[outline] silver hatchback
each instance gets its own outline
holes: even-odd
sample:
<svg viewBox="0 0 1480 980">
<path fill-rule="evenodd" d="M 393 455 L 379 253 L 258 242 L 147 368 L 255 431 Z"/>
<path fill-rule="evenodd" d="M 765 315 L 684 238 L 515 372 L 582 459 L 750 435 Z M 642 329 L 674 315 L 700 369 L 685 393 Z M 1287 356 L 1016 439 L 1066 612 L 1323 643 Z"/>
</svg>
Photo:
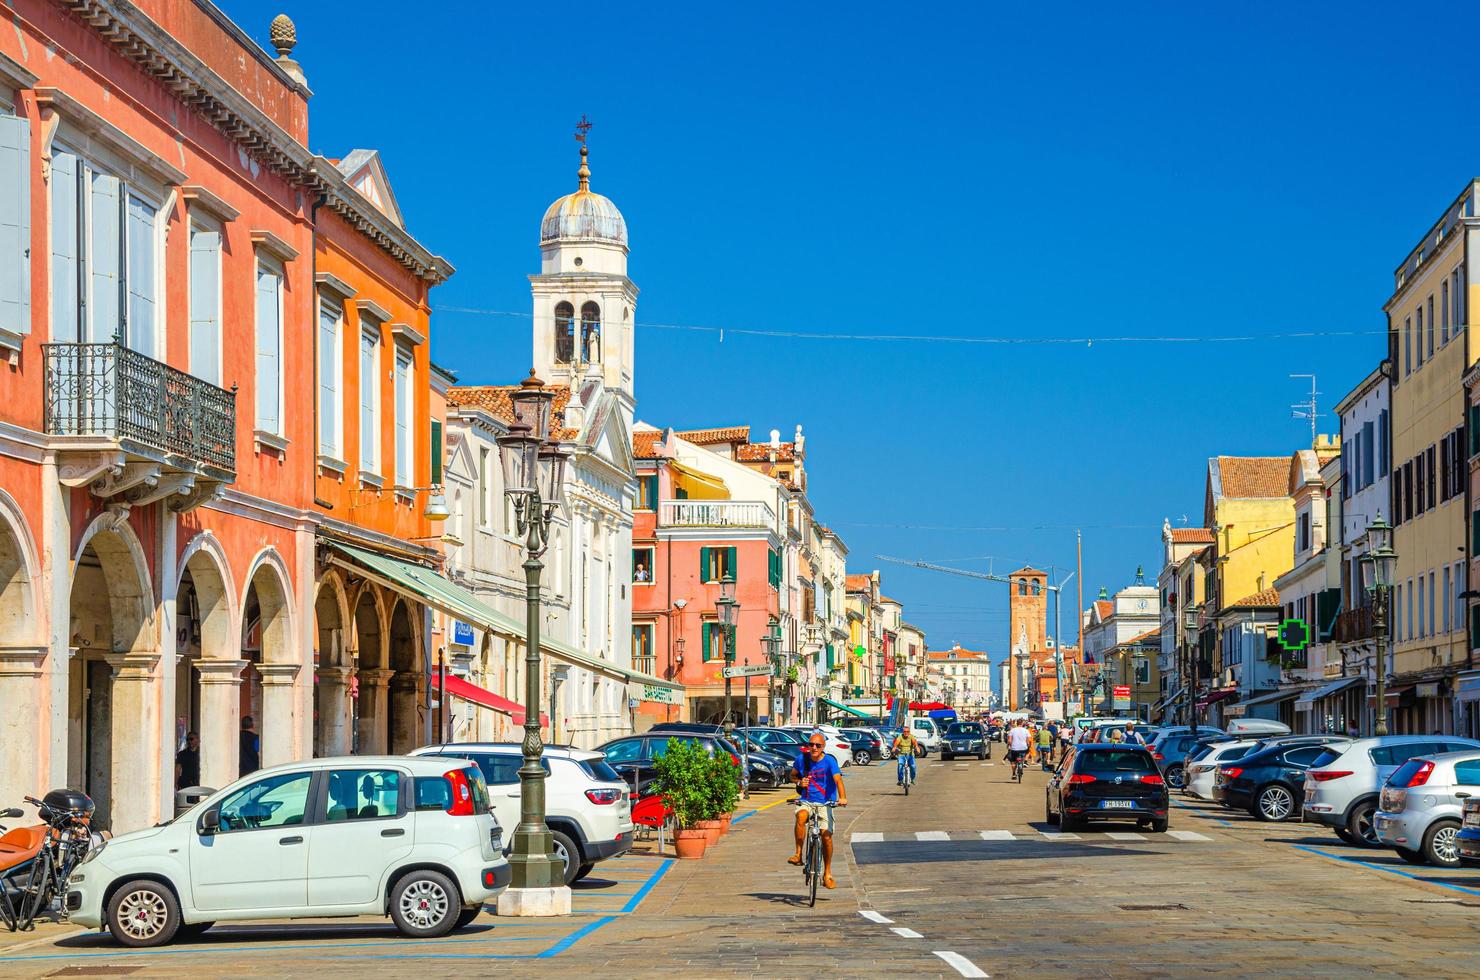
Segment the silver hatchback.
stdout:
<svg viewBox="0 0 1480 980">
<path fill-rule="evenodd" d="M 1471 750 L 1412 758 L 1394 772 L 1383 787 L 1373 825 L 1378 840 L 1396 851 L 1400 857 L 1411 863 L 1456 867 L 1461 863 L 1455 838 L 1461 827 L 1463 801 L 1455 794 L 1480 795 L 1480 751 Z"/>
</svg>

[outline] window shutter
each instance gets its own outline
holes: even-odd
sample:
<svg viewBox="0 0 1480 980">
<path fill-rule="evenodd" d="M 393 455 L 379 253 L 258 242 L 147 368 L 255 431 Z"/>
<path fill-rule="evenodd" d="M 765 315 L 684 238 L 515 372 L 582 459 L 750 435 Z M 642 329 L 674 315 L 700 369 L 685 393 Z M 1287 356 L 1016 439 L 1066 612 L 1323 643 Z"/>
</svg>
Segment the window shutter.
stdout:
<svg viewBox="0 0 1480 980">
<path fill-rule="evenodd" d="M 710 578 L 710 555 L 711 549 L 708 547 L 701 547 L 700 552 L 700 582 L 707 582 L 712 581 Z"/>
<path fill-rule="evenodd" d="M 54 150 L 51 168 L 51 341 L 70 343 L 79 341 L 78 236 L 78 191 L 77 158 L 69 153 Z"/>
<path fill-rule="evenodd" d="M 219 232 L 192 226 L 189 238 L 189 260 L 190 374 L 221 387 L 221 325 L 220 316 L 221 236 Z"/>
<path fill-rule="evenodd" d="M 396 469 L 395 480 L 398 485 L 408 488 L 416 486 L 411 464 L 412 456 L 410 420 L 413 395 L 411 390 L 412 370 L 411 358 L 405 351 L 397 350 L 395 365 L 395 397 Z"/>
<path fill-rule="evenodd" d="M 30 275 L 29 120 L 22 117 L 0 115 L 0 330 L 27 336 L 30 331 Z"/>
<path fill-rule="evenodd" d="M 701 659 L 706 661 L 710 659 L 711 655 L 711 628 L 712 624 L 708 622 L 702 623 L 701 638 Z"/>
<path fill-rule="evenodd" d="M 377 470 L 380 431 L 377 422 L 377 408 L 379 399 L 380 379 L 377 369 L 378 338 L 377 333 L 367 330 L 362 332 L 360 342 L 359 398 L 360 404 L 360 469 L 373 471 Z"/>
<path fill-rule="evenodd" d="M 737 582 L 739 581 L 739 577 L 737 559 L 737 547 L 727 547 L 727 567 L 731 578 Z"/>
<path fill-rule="evenodd" d="M 126 273 L 128 310 L 126 316 L 128 346 L 152 359 L 157 356 L 156 273 L 158 266 L 156 224 L 157 208 L 131 195 L 127 202 L 127 260 Z"/>
<path fill-rule="evenodd" d="M 433 419 L 431 423 L 431 484 L 438 485 L 442 484 L 443 472 L 443 422 Z"/>
<path fill-rule="evenodd" d="M 340 458 L 340 449 L 337 437 L 339 408 L 337 386 L 339 370 L 339 329 L 341 313 L 335 308 L 322 301 L 319 305 L 318 377 L 319 453 L 335 458 Z"/>
<path fill-rule="evenodd" d="M 88 340 L 95 343 L 110 343 L 123 332 L 121 297 L 122 267 L 121 186 L 118 179 L 108 174 L 94 173 L 90 183 L 90 239 L 91 247 L 89 269 L 91 283 Z"/>
<path fill-rule="evenodd" d="M 280 279 L 272 269 L 259 265 L 257 271 L 256 300 L 256 426 L 258 430 L 280 435 L 280 421 L 279 416 L 281 383 L 280 374 Z"/>
</svg>

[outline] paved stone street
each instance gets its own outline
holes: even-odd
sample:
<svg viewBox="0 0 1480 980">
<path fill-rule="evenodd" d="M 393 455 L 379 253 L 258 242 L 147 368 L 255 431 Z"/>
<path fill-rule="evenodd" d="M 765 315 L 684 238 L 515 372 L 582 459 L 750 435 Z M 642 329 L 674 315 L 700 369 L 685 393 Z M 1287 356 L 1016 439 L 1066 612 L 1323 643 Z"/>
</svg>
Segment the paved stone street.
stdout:
<svg viewBox="0 0 1480 980">
<path fill-rule="evenodd" d="M 454 937 L 420 943 L 399 939 L 384 921 L 218 927 L 199 940 L 158 951 L 124 952 L 99 935 L 53 925 L 28 936 L 0 936 L 0 974 L 12 976 L 120 975 L 173 976 L 303 975 L 326 969 L 364 974 L 402 974 L 413 961 L 451 961 L 482 976 L 515 971 L 520 975 L 861 976 L 1183 976 L 1193 973 L 1245 976 L 1454 975 L 1480 948 L 1480 871 L 1413 867 L 1384 852 L 1350 849 L 1324 831 L 1298 824 L 1268 825 L 1210 806 L 1178 805 L 1166 836 L 1113 826 L 1057 835 L 1043 822 L 1042 774 L 1031 770 L 1018 787 L 998 760 L 924 764 L 916 790 L 906 799 L 894 788 L 892 764 L 846 770 L 852 805 L 839 815 L 838 889 L 805 907 L 800 873 L 784 863 L 791 810 L 783 793 L 758 794 L 729 837 L 700 862 L 674 862 L 647 851 L 603 867 L 577 889 L 576 914 L 568 920 L 535 923 L 487 918 Z"/>
</svg>

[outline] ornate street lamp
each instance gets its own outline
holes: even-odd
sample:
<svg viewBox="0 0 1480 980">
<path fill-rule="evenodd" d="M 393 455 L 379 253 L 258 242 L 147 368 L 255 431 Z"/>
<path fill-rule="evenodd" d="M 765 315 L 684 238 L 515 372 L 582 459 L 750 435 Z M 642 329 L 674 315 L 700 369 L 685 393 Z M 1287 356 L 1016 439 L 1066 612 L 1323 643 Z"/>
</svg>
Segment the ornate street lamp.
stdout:
<svg viewBox="0 0 1480 980">
<path fill-rule="evenodd" d="M 570 913 L 570 891 L 563 883 L 563 864 L 554 854 L 552 839 L 545 821 L 545 771 L 541 761 L 543 746 L 540 730 L 540 679 L 541 557 L 547 547 L 550 523 L 563 498 L 563 485 L 567 456 L 551 428 L 554 395 L 533 372 L 511 396 L 516 421 L 498 441 L 506 494 L 514 507 L 517 533 L 524 537 L 526 588 L 526 668 L 524 737 L 522 742 L 523 764 L 518 772 L 521 796 L 521 819 L 514 831 L 510 859 L 512 884 L 499 899 L 499 915 L 557 915 Z"/>
<path fill-rule="evenodd" d="M 721 627 L 721 641 L 723 645 L 723 659 L 727 668 L 734 665 L 736 656 L 735 637 L 739 604 L 734 596 L 735 582 L 732 571 L 726 570 L 720 581 L 720 595 L 716 600 L 716 611 L 718 622 Z M 732 707 L 732 679 L 726 671 L 724 678 L 724 711 L 723 724 L 727 733 L 732 736 L 735 725 Z"/>
<path fill-rule="evenodd" d="M 1395 571 L 1397 555 L 1391 546 L 1392 527 L 1383 520 L 1379 510 L 1375 521 L 1366 530 L 1366 551 L 1359 560 L 1366 574 L 1366 588 L 1373 597 L 1373 623 L 1375 636 L 1376 656 L 1375 672 L 1376 678 L 1374 736 L 1384 736 L 1388 734 L 1385 697 L 1386 651 L 1388 626 L 1386 612 L 1389 591 Z"/>
<path fill-rule="evenodd" d="M 1184 678 L 1188 711 L 1192 736 L 1196 738 L 1197 728 L 1197 712 L 1196 705 L 1199 663 L 1197 647 L 1194 638 L 1198 621 L 1197 611 L 1189 605 L 1184 608 L 1183 616 L 1184 638 L 1186 642 L 1188 669 Z"/>
</svg>

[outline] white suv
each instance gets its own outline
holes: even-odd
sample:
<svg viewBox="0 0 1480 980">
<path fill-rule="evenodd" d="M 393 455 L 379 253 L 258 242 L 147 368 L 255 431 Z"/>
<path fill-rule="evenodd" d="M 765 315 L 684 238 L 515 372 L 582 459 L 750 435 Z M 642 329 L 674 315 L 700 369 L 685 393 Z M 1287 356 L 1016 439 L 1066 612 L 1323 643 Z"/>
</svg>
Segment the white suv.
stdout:
<svg viewBox="0 0 1480 980">
<path fill-rule="evenodd" d="M 543 764 L 548 776 L 545 783 L 546 823 L 552 834 L 555 853 L 565 865 L 564 884 L 568 885 L 587 876 L 598 862 L 618 857 L 631 849 L 634 837 L 629 786 L 607 763 L 602 753 L 571 748 L 546 746 L 543 752 Z M 512 846 L 513 831 L 520 821 L 521 791 L 518 773 L 523 761 L 519 743 L 449 743 L 416 749 L 413 756 L 455 756 L 473 761 L 479 766 L 487 783 L 495 814 L 505 831 L 505 847 Z"/>
<path fill-rule="evenodd" d="M 403 936 L 433 938 L 467 924 L 508 885 L 511 873 L 481 771 L 475 766 L 449 760 L 400 757 L 321 758 L 259 770 L 216 792 L 166 824 L 120 836 L 91 851 L 69 880 L 66 905 L 72 923 L 89 927 L 107 926 L 118 943 L 136 947 L 163 945 L 176 937 L 198 936 L 218 921 L 389 915 Z"/>
<path fill-rule="evenodd" d="M 1349 845 L 1382 847 L 1373 823 L 1379 800 L 1379 791 L 1390 775 L 1410 759 L 1419 756 L 1428 757 L 1442 753 L 1480 749 L 1480 742 L 1466 738 L 1444 735 L 1364 737 L 1344 745 L 1332 745 L 1305 773 L 1303 820 L 1328 825 Z"/>
</svg>

